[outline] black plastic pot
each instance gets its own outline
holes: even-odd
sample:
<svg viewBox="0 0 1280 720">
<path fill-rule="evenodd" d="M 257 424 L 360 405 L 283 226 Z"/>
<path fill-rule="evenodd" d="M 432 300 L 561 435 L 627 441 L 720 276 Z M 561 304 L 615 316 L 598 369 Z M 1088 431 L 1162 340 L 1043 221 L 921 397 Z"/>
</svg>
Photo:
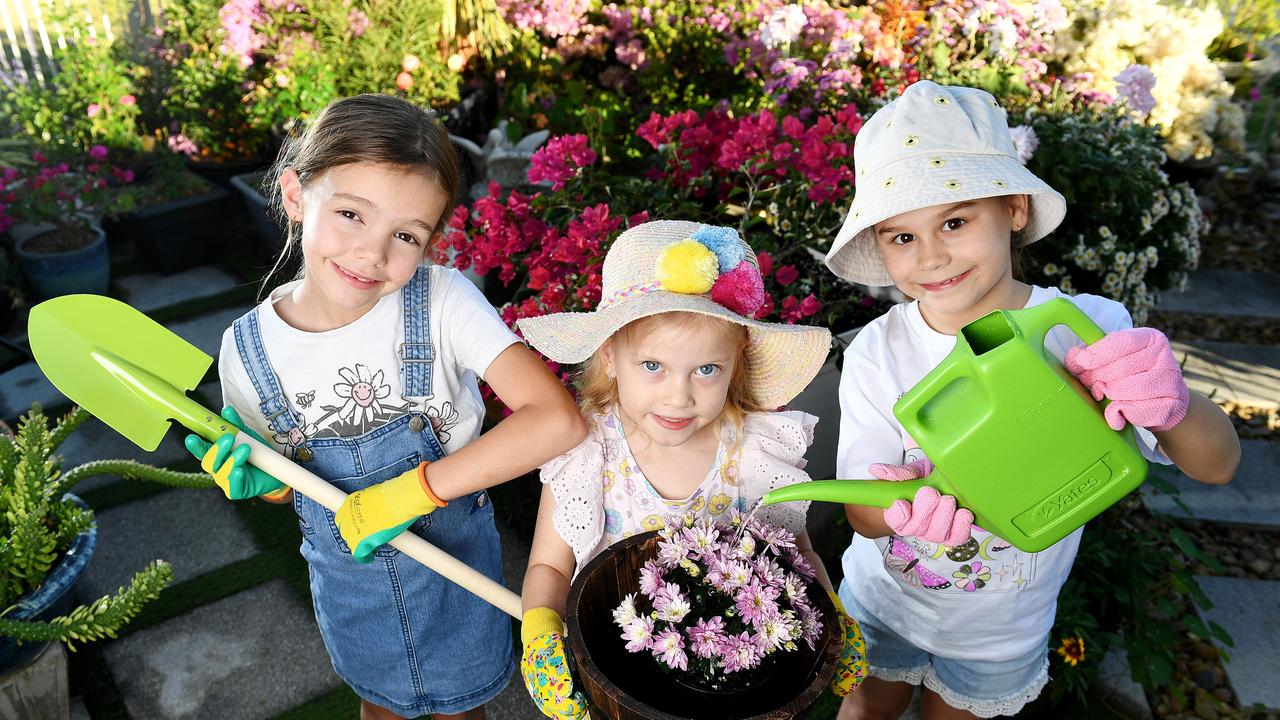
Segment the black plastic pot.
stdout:
<svg viewBox="0 0 1280 720">
<path fill-rule="evenodd" d="M 230 195 L 225 189 L 209 184 L 205 192 L 165 203 L 139 207 L 121 220 L 113 232 L 133 240 L 139 257 L 148 265 L 167 274 L 210 263 L 220 258 L 224 246 L 228 213 L 231 209 Z"/>
<path fill-rule="evenodd" d="M 268 199 L 261 190 L 261 184 L 266 171 L 259 171 L 235 176 L 231 180 L 231 185 L 240 195 L 258 236 L 259 245 L 265 255 L 270 258 L 278 256 L 283 247 L 284 239 L 284 230 L 269 211 Z"/>
</svg>

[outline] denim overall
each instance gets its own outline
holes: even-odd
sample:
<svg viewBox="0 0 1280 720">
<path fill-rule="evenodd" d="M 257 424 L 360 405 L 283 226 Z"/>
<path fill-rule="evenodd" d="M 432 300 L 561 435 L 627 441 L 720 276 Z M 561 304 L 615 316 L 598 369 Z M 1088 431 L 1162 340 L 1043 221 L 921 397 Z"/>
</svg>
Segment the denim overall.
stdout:
<svg viewBox="0 0 1280 720">
<path fill-rule="evenodd" d="M 319 628 L 337 674 L 364 699 L 408 717 L 434 713 L 456 714 L 483 704 L 503 690 L 515 667 L 510 620 L 506 614 L 388 545 L 377 550 L 372 563 L 357 564 L 341 536 L 331 511 L 296 492 L 292 495 L 302 534 L 301 552 L 309 566 L 311 594 Z M 300 465 L 348 494 L 386 480 L 446 454 L 427 416 L 415 411 L 354 438 L 311 438 L 294 455 Z M 499 583 L 503 583 L 499 540 L 488 495 L 481 491 L 454 500 L 417 521 L 409 530 Z M 403 289 L 405 341 L 399 347 L 404 396 L 431 399 L 433 351 L 428 307 L 430 267 L 422 267 Z M 233 323 L 238 352 L 257 393 L 261 411 L 275 433 L 287 434 L 303 420 L 290 405 L 266 356 L 254 308 Z"/>
</svg>

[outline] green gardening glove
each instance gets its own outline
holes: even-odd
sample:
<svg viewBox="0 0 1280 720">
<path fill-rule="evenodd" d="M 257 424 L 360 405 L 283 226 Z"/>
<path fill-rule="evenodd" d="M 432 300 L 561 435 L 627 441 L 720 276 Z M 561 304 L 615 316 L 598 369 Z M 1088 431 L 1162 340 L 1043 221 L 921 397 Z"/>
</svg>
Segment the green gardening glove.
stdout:
<svg viewBox="0 0 1280 720">
<path fill-rule="evenodd" d="M 232 448 L 236 436 L 229 432 L 211 443 L 193 434 L 186 436 L 184 443 L 189 452 L 201 462 L 201 467 L 212 476 L 219 487 L 230 500 L 240 500 L 264 495 L 269 499 L 279 499 L 290 491 L 289 487 L 271 475 L 247 463 L 251 450 L 249 446 L 244 444 Z M 222 409 L 221 417 L 232 425 L 270 447 L 269 443 L 256 432 L 245 427 L 241 418 L 233 407 L 227 406 Z"/>
</svg>

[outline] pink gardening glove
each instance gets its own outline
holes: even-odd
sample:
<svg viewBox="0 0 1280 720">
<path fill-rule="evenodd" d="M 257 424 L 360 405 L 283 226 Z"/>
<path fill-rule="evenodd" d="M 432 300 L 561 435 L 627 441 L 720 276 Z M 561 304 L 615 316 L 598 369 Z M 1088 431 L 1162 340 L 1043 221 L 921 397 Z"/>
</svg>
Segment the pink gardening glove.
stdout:
<svg viewBox="0 0 1280 720">
<path fill-rule="evenodd" d="M 899 499 L 884 511 L 884 520 L 897 535 L 918 537 L 928 541 L 951 547 L 963 544 L 970 538 L 974 519 L 972 512 L 967 509 L 957 509 L 957 502 L 954 496 L 940 494 L 936 489 L 927 486 L 919 489 L 913 502 Z M 896 481 L 919 479 L 927 476 L 933 471 L 934 465 L 927 457 L 904 465 L 884 464 L 880 463 L 869 465 L 869 472 L 877 479 Z"/>
<path fill-rule="evenodd" d="M 1090 391 L 1095 400 L 1108 398 L 1112 401 L 1103 412 L 1111 429 L 1122 430 L 1126 422 L 1155 431 L 1169 430 L 1180 422 L 1187 413 L 1190 397 L 1189 390 L 1165 334 L 1151 328 L 1136 328 L 1111 332 L 1092 345 L 1071 347 L 1065 358 L 1065 365 Z"/>
</svg>

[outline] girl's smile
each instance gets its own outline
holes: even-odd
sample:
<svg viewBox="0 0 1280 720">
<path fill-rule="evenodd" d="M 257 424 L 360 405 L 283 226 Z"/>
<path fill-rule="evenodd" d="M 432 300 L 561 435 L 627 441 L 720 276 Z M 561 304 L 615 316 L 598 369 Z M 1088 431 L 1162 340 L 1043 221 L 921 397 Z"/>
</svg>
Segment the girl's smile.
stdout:
<svg viewBox="0 0 1280 720">
<path fill-rule="evenodd" d="M 921 283 L 921 287 L 933 294 L 945 291 L 954 287 L 965 280 L 971 274 L 969 269 L 964 272 L 937 283 Z"/>
</svg>

